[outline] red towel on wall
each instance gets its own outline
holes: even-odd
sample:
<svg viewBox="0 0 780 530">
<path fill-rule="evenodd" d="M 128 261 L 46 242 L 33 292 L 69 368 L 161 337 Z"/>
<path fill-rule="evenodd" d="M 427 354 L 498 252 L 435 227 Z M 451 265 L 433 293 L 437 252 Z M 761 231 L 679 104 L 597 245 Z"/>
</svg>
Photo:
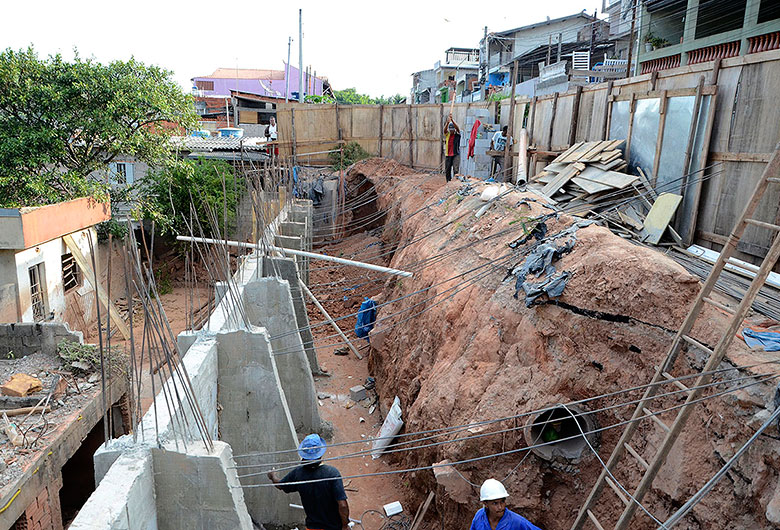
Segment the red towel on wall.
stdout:
<svg viewBox="0 0 780 530">
<path fill-rule="evenodd" d="M 467 159 L 474 157 L 474 153 L 475 143 L 479 127 L 482 123 L 478 120 L 476 120 L 472 128 L 470 135 L 468 146 L 468 150 Z"/>
</svg>

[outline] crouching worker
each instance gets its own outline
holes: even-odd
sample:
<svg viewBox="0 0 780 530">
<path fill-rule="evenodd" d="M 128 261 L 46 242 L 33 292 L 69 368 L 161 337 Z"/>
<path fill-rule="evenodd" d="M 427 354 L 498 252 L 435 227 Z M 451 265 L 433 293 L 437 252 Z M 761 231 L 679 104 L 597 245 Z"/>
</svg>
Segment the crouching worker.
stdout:
<svg viewBox="0 0 780 530">
<path fill-rule="evenodd" d="M 327 449 L 326 442 L 317 434 L 310 434 L 299 444 L 298 453 L 304 464 L 295 468 L 280 480 L 275 471 L 268 472 L 268 477 L 278 488 L 286 493 L 299 492 L 306 516 L 305 522 L 307 530 L 347 530 L 349 522 L 349 506 L 340 473 L 335 467 L 323 465 L 321 460 Z"/>
<path fill-rule="evenodd" d="M 474 515 L 470 530 L 541 530 L 521 516 L 506 508 L 506 499 L 509 495 L 502 483 L 494 479 L 488 479 L 482 485 L 480 491 L 480 500 L 485 505 Z"/>
</svg>

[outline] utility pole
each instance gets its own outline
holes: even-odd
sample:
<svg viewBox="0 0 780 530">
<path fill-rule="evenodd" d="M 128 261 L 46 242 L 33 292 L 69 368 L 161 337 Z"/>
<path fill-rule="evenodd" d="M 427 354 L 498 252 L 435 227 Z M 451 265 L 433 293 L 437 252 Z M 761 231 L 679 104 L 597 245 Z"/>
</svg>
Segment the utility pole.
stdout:
<svg viewBox="0 0 780 530">
<path fill-rule="evenodd" d="M 303 61 L 302 38 L 302 9 L 299 9 L 299 96 L 298 98 L 301 103 L 303 102 Z"/>
<path fill-rule="evenodd" d="M 289 100 L 289 70 L 290 60 L 291 44 L 292 38 L 288 36 L 288 51 L 286 67 L 285 78 L 285 102 L 287 103 Z"/>
<path fill-rule="evenodd" d="M 487 32 L 488 28 L 486 25 L 484 28 L 483 45 L 480 50 L 480 81 L 482 92 L 482 99 L 486 100 L 487 82 L 487 74 L 489 58 L 489 44 L 487 38 Z"/>
<path fill-rule="evenodd" d="M 636 18 L 636 14 L 637 0 L 633 0 L 633 6 L 632 15 L 630 31 L 630 37 L 628 53 L 627 67 L 626 74 L 626 78 L 631 77 L 631 67 L 633 51 L 634 43 L 635 26 Z"/>
<path fill-rule="evenodd" d="M 591 24 L 590 40 L 589 53 L 589 59 L 588 70 L 590 70 L 593 64 L 592 57 L 593 57 L 595 33 L 597 21 L 595 19 Z M 594 20 L 597 16 L 597 11 L 594 11 Z"/>
</svg>

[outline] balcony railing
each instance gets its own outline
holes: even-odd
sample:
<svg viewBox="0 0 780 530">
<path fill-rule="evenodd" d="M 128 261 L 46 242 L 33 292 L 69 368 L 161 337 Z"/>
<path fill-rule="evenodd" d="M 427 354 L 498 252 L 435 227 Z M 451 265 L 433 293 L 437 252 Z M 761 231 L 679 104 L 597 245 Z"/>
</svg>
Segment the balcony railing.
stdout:
<svg viewBox="0 0 780 530">
<path fill-rule="evenodd" d="M 660 58 L 642 62 L 641 65 L 641 73 L 644 74 L 679 67 L 681 63 L 681 53 L 669 56 Z"/>
<path fill-rule="evenodd" d="M 740 41 L 730 42 L 701 48 L 690 51 L 687 55 L 687 60 L 688 64 L 694 64 L 711 61 L 720 58 L 727 58 L 739 55 L 740 47 Z"/>
<path fill-rule="evenodd" d="M 747 52 L 748 54 L 777 49 L 780 48 L 780 31 L 748 38 L 748 48 Z"/>
</svg>

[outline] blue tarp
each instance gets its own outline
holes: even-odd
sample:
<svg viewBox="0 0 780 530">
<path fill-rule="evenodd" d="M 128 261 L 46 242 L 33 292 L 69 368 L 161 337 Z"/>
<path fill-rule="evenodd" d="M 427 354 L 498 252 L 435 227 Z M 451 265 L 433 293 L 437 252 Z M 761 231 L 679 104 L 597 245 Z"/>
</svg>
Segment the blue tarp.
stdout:
<svg viewBox="0 0 780 530">
<path fill-rule="evenodd" d="M 361 305 L 357 315 L 357 321 L 355 327 L 355 332 L 358 337 L 363 338 L 368 336 L 369 332 L 373 329 L 376 319 L 376 304 L 372 299 L 365 298 Z"/>
<path fill-rule="evenodd" d="M 764 351 L 780 351 L 780 332 L 769 331 L 765 332 L 758 332 L 748 328 L 743 328 L 742 334 L 746 343 L 750 348 L 759 347 L 763 347 Z"/>
</svg>

